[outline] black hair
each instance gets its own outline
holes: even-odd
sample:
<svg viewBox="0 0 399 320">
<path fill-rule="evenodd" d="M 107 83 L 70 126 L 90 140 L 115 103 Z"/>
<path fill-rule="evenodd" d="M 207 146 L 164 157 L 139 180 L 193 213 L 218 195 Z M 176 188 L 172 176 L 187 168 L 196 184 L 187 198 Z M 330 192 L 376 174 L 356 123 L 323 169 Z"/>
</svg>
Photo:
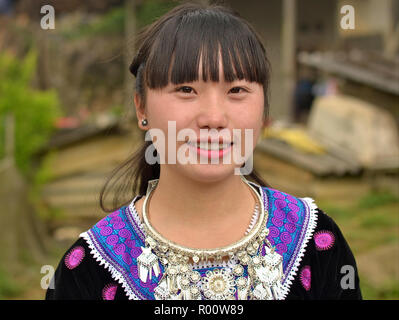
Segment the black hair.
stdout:
<svg viewBox="0 0 399 320">
<path fill-rule="evenodd" d="M 203 81 L 219 81 L 219 51 L 221 55 L 225 82 L 231 82 L 238 79 L 244 79 L 251 82 L 256 82 L 263 85 L 265 101 L 264 110 L 264 119 L 268 118 L 269 101 L 270 64 L 266 55 L 266 51 L 259 36 L 249 23 L 245 20 L 234 10 L 224 5 L 214 4 L 184 3 L 172 9 L 153 23 L 139 32 L 136 42 L 137 53 L 128 69 L 136 78 L 136 91 L 141 97 L 141 105 L 145 107 L 146 95 L 146 87 L 153 89 L 166 87 L 170 82 L 177 84 L 199 80 L 199 64 L 202 57 L 202 69 Z M 116 169 L 104 186 L 100 194 L 100 207 L 108 213 L 117 209 L 131 201 L 132 196 L 145 194 L 149 180 L 159 178 L 160 172 L 160 163 L 148 164 L 145 158 L 145 152 L 152 142 L 144 141 L 137 151 Z M 108 209 L 104 207 L 104 198 L 109 191 L 108 186 L 113 178 L 115 182 L 111 186 L 117 185 L 114 192 L 113 208 Z M 254 169 L 246 178 L 264 186 L 269 186 Z M 121 201 L 122 195 L 127 200 Z"/>
</svg>

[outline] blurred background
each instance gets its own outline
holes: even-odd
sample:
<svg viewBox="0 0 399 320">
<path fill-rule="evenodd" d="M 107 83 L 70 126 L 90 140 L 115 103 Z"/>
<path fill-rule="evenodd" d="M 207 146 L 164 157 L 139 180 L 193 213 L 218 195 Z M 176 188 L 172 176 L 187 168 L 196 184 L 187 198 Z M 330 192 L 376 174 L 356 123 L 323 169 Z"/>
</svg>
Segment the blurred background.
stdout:
<svg viewBox="0 0 399 320">
<path fill-rule="evenodd" d="M 65 251 L 77 237 L 105 215 L 98 203 L 100 190 L 111 171 L 134 151 L 143 138 L 137 127 L 133 106 L 134 78 L 127 70 L 134 55 L 134 36 L 138 30 L 179 3 L 175 1 L 147 0 L 45 0 L 0 0 L 0 226 L 0 299 L 43 299 L 45 294 L 45 265 L 56 267 Z M 365 299 L 399 299 L 399 99 L 399 0 L 254 0 L 248 1 L 230 0 L 224 2 L 236 10 L 254 26 L 264 41 L 272 67 L 270 122 L 255 150 L 254 166 L 272 187 L 302 197 L 313 197 L 321 208 L 337 222 L 353 251 L 358 264 L 362 291 Z M 54 24 L 46 14 L 50 11 L 40 9 L 47 4 L 54 8 Z"/>
</svg>

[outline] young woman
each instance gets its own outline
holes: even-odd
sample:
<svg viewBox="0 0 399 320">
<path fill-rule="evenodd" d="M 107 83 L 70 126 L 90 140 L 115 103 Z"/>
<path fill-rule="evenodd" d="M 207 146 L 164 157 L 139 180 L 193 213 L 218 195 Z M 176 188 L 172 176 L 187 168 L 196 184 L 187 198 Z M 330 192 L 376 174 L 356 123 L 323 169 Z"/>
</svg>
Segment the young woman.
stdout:
<svg viewBox="0 0 399 320">
<path fill-rule="evenodd" d="M 264 47 L 253 28 L 236 13 L 225 7 L 215 5 L 183 4 L 168 12 L 139 34 L 137 45 L 139 51 L 129 68 L 136 78 L 135 105 L 139 128 L 148 133 L 141 149 L 120 170 L 125 181 L 109 214 L 81 236 L 64 255 L 55 273 L 54 288 L 47 291 L 47 299 L 314 299 L 361 299 L 356 263 L 348 245 L 334 221 L 318 208 L 311 198 L 299 198 L 269 187 L 252 168 L 251 156 L 268 116 L 269 66 Z M 133 191 L 128 203 L 118 202 L 119 196 L 125 196 Z"/>
</svg>

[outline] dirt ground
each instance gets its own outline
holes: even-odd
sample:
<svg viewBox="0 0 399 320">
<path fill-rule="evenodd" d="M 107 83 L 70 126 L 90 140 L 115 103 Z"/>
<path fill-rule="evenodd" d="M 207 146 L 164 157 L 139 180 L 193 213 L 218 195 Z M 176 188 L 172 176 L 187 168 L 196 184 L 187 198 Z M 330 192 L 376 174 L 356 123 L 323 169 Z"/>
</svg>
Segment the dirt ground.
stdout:
<svg viewBox="0 0 399 320">
<path fill-rule="evenodd" d="M 398 286 L 399 282 L 399 243 L 394 243 L 392 244 L 384 245 L 376 248 L 367 253 L 358 256 L 357 259 L 358 268 L 363 278 L 367 278 L 369 284 L 375 287 L 394 281 Z"/>
</svg>

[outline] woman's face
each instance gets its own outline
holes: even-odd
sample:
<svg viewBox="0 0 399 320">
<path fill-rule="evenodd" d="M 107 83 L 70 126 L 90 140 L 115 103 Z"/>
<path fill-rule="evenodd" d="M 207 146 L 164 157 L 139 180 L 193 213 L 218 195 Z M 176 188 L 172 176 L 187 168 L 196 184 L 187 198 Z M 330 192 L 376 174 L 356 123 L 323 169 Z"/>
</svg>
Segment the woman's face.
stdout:
<svg viewBox="0 0 399 320">
<path fill-rule="evenodd" d="M 179 173 L 198 181 L 207 182 L 221 180 L 235 173 L 234 168 L 240 168 L 252 153 L 255 147 L 264 124 L 263 114 L 264 110 L 264 97 L 263 86 L 255 82 L 249 82 L 244 79 L 229 83 L 224 81 L 222 65 L 220 62 L 219 67 L 219 82 L 203 82 L 201 71 L 198 81 L 176 85 L 169 83 L 167 87 L 160 89 L 147 89 L 145 111 L 137 108 L 140 104 L 140 98 L 136 93 L 135 100 L 138 118 L 139 127 L 144 130 L 157 128 L 164 134 L 165 140 L 156 138 L 151 134 L 155 146 L 160 156 L 164 155 L 166 164 L 161 164 L 161 170 L 178 170 Z M 217 141 L 216 145 L 194 144 L 199 141 Z M 141 119 L 147 119 L 148 125 L 144 127 L 141 123 Z M 182 135 L 184 131 L 190 134 L 179 137 L 179 131 Z M 181 163 L 181 159 L 186 159 L 186 164 Z M 222 140 L 225 144 L 224 146 L 218 145 Z M 173 122 L 168 126 L 168 121 L 175 121 L 175 126 Z M 200 63 L 199 70 L 203 70 Z M 230 142 L 234 143 L 230 147 Z"/>
</svg>

